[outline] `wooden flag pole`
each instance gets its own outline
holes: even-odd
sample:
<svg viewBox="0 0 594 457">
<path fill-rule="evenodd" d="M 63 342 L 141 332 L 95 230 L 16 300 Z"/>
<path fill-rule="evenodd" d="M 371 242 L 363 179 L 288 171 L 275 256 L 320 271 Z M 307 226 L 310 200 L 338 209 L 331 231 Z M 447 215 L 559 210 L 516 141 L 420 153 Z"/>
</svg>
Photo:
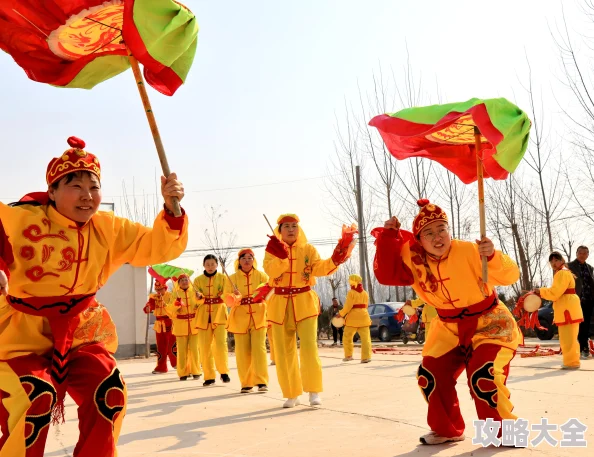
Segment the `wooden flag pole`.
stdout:
<svg viewBox="0 0 594 457">
<path fill-rule="evenodd" d="M 485 208 L 484 185 L 484 173 L 483 160 L 481 152 L 481 134 L 478 127 L 474 126 L 475 149 L 477 164 L 477 178 L 478 188 L 479 208 L 480 230 L 480 238 L 486 237 L 486 221 Z M 488 281 L 488 272 L 487 257 L 483 256 L 481 257 L 482 265 L 482 275 L 483 283 L 486 285 Z"/>
<path fill-rule="evenodd" d="M 171 173 L 165 151 L 158 128 L 154 114 L 148 96 L 141 71 L 137 60 L 132 54 L 129 48 L 126 47 L 130 63 L 137 85 L 154 141 L 158 154 L 164 176 L 168 177 Z M 180 217 L 182 214 L 178 198 L 173 198 L 173 212 L 176 217 Z"/>
</svg>

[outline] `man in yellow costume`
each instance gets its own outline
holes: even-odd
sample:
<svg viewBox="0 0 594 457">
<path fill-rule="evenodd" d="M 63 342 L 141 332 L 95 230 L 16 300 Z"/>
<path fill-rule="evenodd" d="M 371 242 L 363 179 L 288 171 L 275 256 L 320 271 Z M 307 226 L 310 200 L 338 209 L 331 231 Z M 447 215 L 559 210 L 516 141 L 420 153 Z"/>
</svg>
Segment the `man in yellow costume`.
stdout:
<svg viewBox="0 0 594 457">
<path fill-rule="evenodd" d="M 188 274 L 182 273 L 177 279 L 175 289 L 167 306 L 167 313 L 172 319 L 173 323 L 173 327 L 172 331 L 176 338 L 177 354 L 177 373 L 180 381 L 186 381 L 190 375 L 195 379 L 199 379 L 202 374 L 200 366 L 200 352 L 198 335 L 198 331 L 196 327 L 197 311 L 199 305 L 199 301 L 196 293 L 191 286 L 190 280 Z"/>
<path fill-rule="evenodd" d="M 428 422 L 431 432 L 420 437 L 423 444 L 436 444 L 464 439 L 465 424 L 461 414 L 455 388 L 457 377 L 466 369 L 470 390 L 480 420 L 490 418 L 496 421 L 515 418 L 506 385 L 510 365 L 521 337 L 514 318 L 505 305 L 498 300 L 493 286 L 514 284 L 519 279 L 519 269 L 513 260 L 501 252 L 495 250 L 492 242 L 486 237 L 476 243 L 450 239 L 447 215 L 442 209 L 426 200 L 419 200 L 420 211 L 414 220 L 412 233 L 402 230 L 398 219 L 394 217 L 386 222 L 383 228 L 374 229 L 372 233 L 376 239 L 375 274 L 380 284 L 398 286 L 411 285 L 421 300 L 437 308 L 438 317 L 431 322 L 431 332 L 423 348 L 423 359 L 417 374 L 418 384 L 428 404 Z M 488 283 L 484 284 L 481 278 L 481 255 L 488 258 Z"/>
<path fill-rule="evenodd" d="M 549 255 L 549 262 L 554 272 L 552 287 L 536 289 L 535 293 L 545 299 L 553 301 L 554 323 L 558 328 L 559 338 L 563 359 L 563 369 L 580 369 L 580 345 L 578 339 L 579 327 L 583 319 L 583 313 L 579 298 L 575 289 L 575 278 L 572 272 L 567 268 L 564 258 L 560 253 L 555 251 Z"/>
<path fill-rule="evenodd" d="M 172 331 L 172 322 L 170 316 L 166 313 L 166 308 L 171 296 L 167 289 L 166 278 L 162 278 L 155 280 L 154 287 L 156 293 L 150 294 L 149 300 L 143 310 L 147 314 L 152 312 L 155 317 L 154 330 L 156 335 L 157 349 L 157 365 L 152 373 L 155 374 L 163 374 L 168 372 L 167 361 L 168 357 L 173 368 L 177 367 L 176 344 L 176 338 Z"/>
<path fill-rule="evenodd" d="M 236 272 L 230 276 L 231 283 L 227 280 L 225 292 L 225 300 L 232 309 L 229 316 L 227 330 L 233 333 L 235 338 L 235 349 L 238 374 L 241 381 L 241 393 L 249 393 L 256 385 L 260 392 L 268 391 L 268 375 L 266 341 L 267 324 L 266 313 L 266 301 L 254 297 L 259 286 L 268 282 L 268 275 L 256 269 L 254 253 L 251 249 L 241 249 L 235 264 Z"/>
<path fill-rule="evenodd" d="M 218 258 L 210 253 L 203 259 L 204 273 L 194 279 L 194 288 L 200 296 L 196 323 L 201 351 L 200 356 L 205 378 L 203 386 L 210 386 L 214 384 L 216 375 L 215 368 L 221 375 L 221 379 L 224 384 L 230 382 L 228 363 L 227 330 L 228 309 L 222 298 L 227 280 L 225 275 L 217 271 L 218 265 Z"/>
<path fill-rule="evenodd" d="M 332 274 L 337 270 L 338 266 L 347 260 L 353 247 L 354 228 L 343 228 L 343 235 L 330 259 L 322 260 L 314 246 L 308 244 L 306 236 L 299 224 L 299 218 L 293 214 L 283 214 L 277 220 L 277 226 L 267 245 L 264 263 L 264 271 L 270 276 L 269 284 L 273 289 L 273 293 L 268 301 L 268 319 L 272 324 L 273 337 L 278 380 L 286 400 L 283 407 L 290 408 L 300 404 L 299 397 L 304 391 L 309 393 L 310 406 L 322 405 L 319 393 L 323 391 L 321 362 L 318 355 L 317 338 L 317 324 L 319 312 L 319 298 L 311 288 L 316 282 L 315 278 Z M 296 339 L 297 334 L 300 340 L 300 350 L 298 359 Z"/>
<path fill-rule="evenodd" d="M 76 457 L 113 457 L 126 407 L 126 387 L 112 355 L 117 347 L 115 328 L 107 310 L 95 300 L 95 293 L 121 265 L 146 266 L 171 260 L 183 252 L 187 243 L 187 218 L 173 216 L 173 198 L 183 198 L 184 191 L 175 174 L 161 178 L 161 191 L 166 203 L 150 228 L 99 210 L 101 199 L 101 168 L 96 156 L 84 150 L 84 141 L 72 136 L 68 140 L 70 148 L 49 163 L 46 175 L 48 191 L 29 194 L 11 207 L 0 203 L 0 326 L 0 457 L 42 457 L 50 422 L 64 421 L 64 399 L 67 391 L 78 406 L 80 436 L 74 451 Z"/>
<path fill-rule="evenodd" d="M 355 334 L 358 333 L 361 340 L 361 363 L 370 363 L 372 350 L 370 331 L 371 320 L 368 311 L 369 298 L 368 293 L 363 289 L 362 278 L 358 275 L 354 274 L 349 276 L 349 283 L 351 287 L 347 295 L 344 307 L 339 313 L 342 317 L 345 317 L 345 327 L 343 339 L 344 343 L 344 353 L 345 357 L 342 361 L 353 361 L 353 356 L 354 346 L 353 339 Z"/>
</svg>

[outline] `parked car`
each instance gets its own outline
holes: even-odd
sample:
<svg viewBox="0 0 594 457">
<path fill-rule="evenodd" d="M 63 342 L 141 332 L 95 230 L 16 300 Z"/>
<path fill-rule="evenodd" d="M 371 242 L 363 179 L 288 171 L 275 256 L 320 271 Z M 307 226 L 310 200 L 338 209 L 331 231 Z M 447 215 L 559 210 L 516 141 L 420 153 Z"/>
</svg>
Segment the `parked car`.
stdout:
<svg viewBox="0 0 594 457">
<path fill-rule="evenodd" d="M 384 303 L 378 303 L 369 306 L 369 312 L 372 323 L 370 328 L 371 338 L 378 338 L 383 342 L 387 342 L 394 338 L 401 337 L 402 324 L 397 321 L 396 315 L 400 309 L 404 304 L 403 302 L 388 302 Z"/>
</svg>

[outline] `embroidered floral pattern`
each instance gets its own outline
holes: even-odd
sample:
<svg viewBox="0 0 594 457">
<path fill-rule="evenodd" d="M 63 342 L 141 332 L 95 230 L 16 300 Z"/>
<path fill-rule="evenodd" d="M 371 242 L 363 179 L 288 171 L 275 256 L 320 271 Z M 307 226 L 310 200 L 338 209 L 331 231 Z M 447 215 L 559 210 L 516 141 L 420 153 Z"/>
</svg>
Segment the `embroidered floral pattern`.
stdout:
<svg viewBox="0 0 594 457">
<path fill-rule="evenodd" d="M 302 276 L 302 280 L 307 283 L 309 283 L 311 274 L 312 274 L 312 267 L 309 263 L 309 259 L 310 260 L 308 255 L 306 255 L 304 259 L 305 263 L 305 266 L 301 276 Z"/>
<path fill-rule="evenodd" d="M 21 247 L 20 252 L 21 257 L 25 259 L 30 261 L 31 259 L 32 261 L 35 256 L 35 251 L 34 247 L 30 246 L 25 246 Z"/>
</svg>

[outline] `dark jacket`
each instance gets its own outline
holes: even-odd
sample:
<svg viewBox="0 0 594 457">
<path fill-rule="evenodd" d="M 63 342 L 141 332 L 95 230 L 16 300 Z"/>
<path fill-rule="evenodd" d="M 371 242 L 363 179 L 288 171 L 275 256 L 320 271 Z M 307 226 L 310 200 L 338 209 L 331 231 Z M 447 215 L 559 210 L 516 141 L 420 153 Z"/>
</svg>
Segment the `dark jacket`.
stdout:
<svg viewBox="0 0 594 457">
<path fill-rule="evenodd" d="M 338 308 L 337 309 L 332 306 L 332 305 L 328 308 L 327 312 L 330 323 L 331 322 L 333 317 L 339 313 L 337 312 L 343 309 L 343 306 L 339 304 Z M 334 310 L 336 309 L 336 313 Z"/>
<path fill-rule="evenodd" d="M 576 278 L 575 281 L 576 285 L 575 287 L 577 295 L 582 299 L 582 280 L 580 270 L 580 264 L 577 259 L 572 261 L 567 264 L 569 268 Z M 591 293 L 591 297 L 583 297 L 594 301 L 594 282 L 590 286 Z M 586 265 L 590 273 L 591 278 L 594 278 L 594 270 L 592 266 L 586 263 Z"/>
</svg>

